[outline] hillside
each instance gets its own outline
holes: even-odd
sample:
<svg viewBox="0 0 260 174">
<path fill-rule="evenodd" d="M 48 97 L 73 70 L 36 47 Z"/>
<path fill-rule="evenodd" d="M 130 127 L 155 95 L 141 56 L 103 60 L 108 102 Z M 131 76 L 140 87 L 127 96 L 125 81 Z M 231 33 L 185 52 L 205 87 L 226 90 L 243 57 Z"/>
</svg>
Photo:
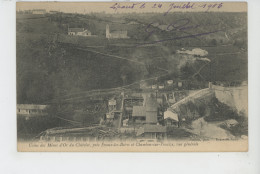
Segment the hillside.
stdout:
<svg viewBox="0 0 260 174">
<path fill-rule="evenodd" d="M 134 14 L 123 14 L 117 15 L 95 14 L 82 15 L 78 14 L 65 14 L 61 13 L 47 16 L 17 14 L 17 103 L 44 103 L 76 92 L 93 90 L 94 89 L 103 89 L 112 88 L 133 83 L 140 80 L 167 74 L 167 78 L 173 79 L 180 78 L 185 80 L 204 81 L 242 81 L 247 79 L 247 27 L 240 25 L 246 22 L 247 18 L 246 14 L 220 13 L 191 13 L 183 14 L 179 13 L 168 15 L 164 18 L 156 14 L 144 14 L 141 16 Z M 183 56 L 176 54 L 176 51 L 184 47 L 186 49 L 191 49 L 197 47 L 208 51 L 208 57 L 212 62 L 208 64 L 202 61 L 187 61 L 183 63 Z M 66 35 L 68 27 L 82 27 L 87 28 L 98 37 L 88 38 L 69 38 Z M 141 45 L 143 44 L 174 37 L 184 36 L 190 33 L 206 32 L 213 30 L 219 29 L 224 30 L 211 35 L 173 40 L 156 44 Z M 130 39 L 107 40 L 105 37 L 105 29 L 106 24 L 110 25 L 111 30 L 128 30 L 128 35 Z M 185 21 L 184 18 L 189 20 L 189 24 L 185 27 L 194 26 L 198 24 L 202 26 L 191 29 L 193 30 L 181 31 L 178 27 L 170 31 L 166 31 L 163 26 L 179 21 L 178 26 L 183 26 Z M 149 26 L 149 31 L 154 31 L 149 38 L 146 30 L 151 21 L 156 26 Z M 202 67 L 198 75 L 193 75 Z M 216 20 L 212 24 L 212 17 Z M 224 36 L 228 34 L 228 39 Z"/>
</svg>

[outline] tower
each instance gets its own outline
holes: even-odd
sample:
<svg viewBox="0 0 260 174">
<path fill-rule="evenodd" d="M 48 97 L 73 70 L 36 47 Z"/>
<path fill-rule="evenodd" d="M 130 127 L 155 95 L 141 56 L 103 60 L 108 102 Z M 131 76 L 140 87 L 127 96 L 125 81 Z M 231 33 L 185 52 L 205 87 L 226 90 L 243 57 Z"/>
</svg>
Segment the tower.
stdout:
<svg viewBox="0 0 260 174">
<path fill-rule="evenodd" d="M 106 38 L 110 38 L 110 34 L 109 25 L 107 23 L 106 28 Z"/>
</svg>

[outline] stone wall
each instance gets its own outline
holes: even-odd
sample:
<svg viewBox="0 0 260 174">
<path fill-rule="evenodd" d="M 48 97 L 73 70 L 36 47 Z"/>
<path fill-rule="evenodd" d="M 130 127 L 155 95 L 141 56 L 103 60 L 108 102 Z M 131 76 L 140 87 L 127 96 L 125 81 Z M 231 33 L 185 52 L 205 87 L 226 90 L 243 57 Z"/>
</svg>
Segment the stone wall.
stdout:
<svg viewBox="0 0 260 174">
<path fill-rule="evenodd" d="M 238 111 L 236 112 L 241 112 L 245 114 L 245 116 L 248 116 L 248 86 L 232 87 L 225 87 L 213 85 L 212 89 L 213 88 L 214 89 L 216 98 L 221 102 L 224 103 L 234 109 Z"/>
</svg>

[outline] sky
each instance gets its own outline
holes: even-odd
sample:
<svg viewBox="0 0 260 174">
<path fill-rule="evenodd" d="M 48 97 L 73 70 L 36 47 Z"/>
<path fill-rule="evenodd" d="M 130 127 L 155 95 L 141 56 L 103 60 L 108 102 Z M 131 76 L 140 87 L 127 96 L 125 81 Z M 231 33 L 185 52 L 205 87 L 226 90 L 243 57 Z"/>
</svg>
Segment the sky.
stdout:
<svg viewBox="0 0 260 174">
<path fill-rule="evenodd" d="M 132 13 L 130 12 L 142 13 L 151 12 L 164 13 L 170 10 L 169 12 L 201 12 L 206 11 L 211 12 L 209 11 L 216 12 L 247 12 L 247 2 L 191 2 L 190 3 L 186 2 L 17 2 L 16 6 L 18 11 L 23 10 L 41 9 L 45 9 L 49 11 L 53 10 L 68 13 L 88 13 L 95 12 L 118 13 Z M 132 6 L 134 8 L 128 8 Z M 175 3 L 172 5 L 170 4 Z M 186 8 L 179 8 L 184 7 Z"/>
</svg>

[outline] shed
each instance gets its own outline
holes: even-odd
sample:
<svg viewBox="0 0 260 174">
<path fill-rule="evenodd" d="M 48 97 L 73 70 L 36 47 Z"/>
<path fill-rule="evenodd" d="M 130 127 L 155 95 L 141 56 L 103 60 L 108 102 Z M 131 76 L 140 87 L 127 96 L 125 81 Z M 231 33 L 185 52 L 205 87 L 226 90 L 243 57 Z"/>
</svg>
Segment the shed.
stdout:
<svg viewBox="0 0 260 174">
<path fill-rule="evenodd" d="M 145 107 L 143 106 L 133 106 L 133 109 L 132 116 L 134 119 L 136 123 L 145 123 L 146 118 L 146 114 Z"/>
<path fill-rule="evenodd" d="M 34 116 L 39 115 L 37 116 L 42 116 L 47 114 L 46 111 L 46 107 L 47 109 L 48 105 L 43 105 L 27 104 L 17 104 L 17 113 L 18 115 L 29 116 Z"/>
<path fill-rule="evenodd" d="M 177 122 L 179 121 L 178 116 L 179 115 L 171 111 L 168 110 L 164 112 L 164 119 L 168 119 L 169 118 Z"/>
<path fill-rule="evenodd" d="M 108 101 L 108 105 L 111 106 L 115 106 L 116 104 L 116 100 L 112 99 Z"/>
<path fill-rule="evenodd" d="M 82 32 L 82 36 L 91 36 L 91 32 L 89 30 L 85 30 Z"/>
<path fill-rule="evenodd" d="M 123 126 L 128 126 L 129 119 L 125 119 L 124 121 L 123 119 Z"/>
<path fill-rule="evenodd" d="M 160 84 L 162 85 L 159 85 L 159 89 L 164 89 L 164 84 Z"/>
<path fill-rule="evenodd" d="M 152 89 L 157 89 L 157 85 L 152 85 Z"/>
<path fill-rule="evenodd" d="M 182 82 L 178 82 L 178 87 L 182 87 L 183 83 Z"/>
<path fill-rule="evenodd" d="M 178 114 L 175 113 L 169 110 L 168 110 L 164 112 L 164 116 L 165 124 L 168 126 L 174 126 L 179 127 L 179 121 Z"/>
<path fill-rule="evenodd" d="M 106 115 L 106 119 L 114 119 L 115 114 L 112 112 L 111 113 L 107 113 Z"/>
<path fill-rule="evenodd" d="M 146 98 L 145 108 L 146 112 L 146 123 L 157 123 L 158 109 L 158 104 L 156 98 L 155 98 L 151 96 L 147 97 Z"/>
<path fill-rule="evenodd" d="M 151 138 L 160 139 L 165 137 L 166 135 L 166 127 L 161 125 L 157 125 L 145 124 L 145 125 L 141 127 L 137 130 L 137 134 L 135 135 L 140 136 L 142 136 L 146 138 Z"/>
<path fill-rule="evenodd" d="M 170 85 L 174 84 L 173 83 L 173 80 L 167 80 L 167 84 Z"/>
<path fill-rule="evenodd" d="M 146 115 L 146 111 L 144 106 L 133 106 L 133 111 L 132 116 L 135 117 L 145 117 Z"/>
<path fill-rule="evenodd" d="M 68 28 L 68 35 L 78 35 L 78 33 L 82 33 L 84 30 L 84 28 Z"/>
</svg>

